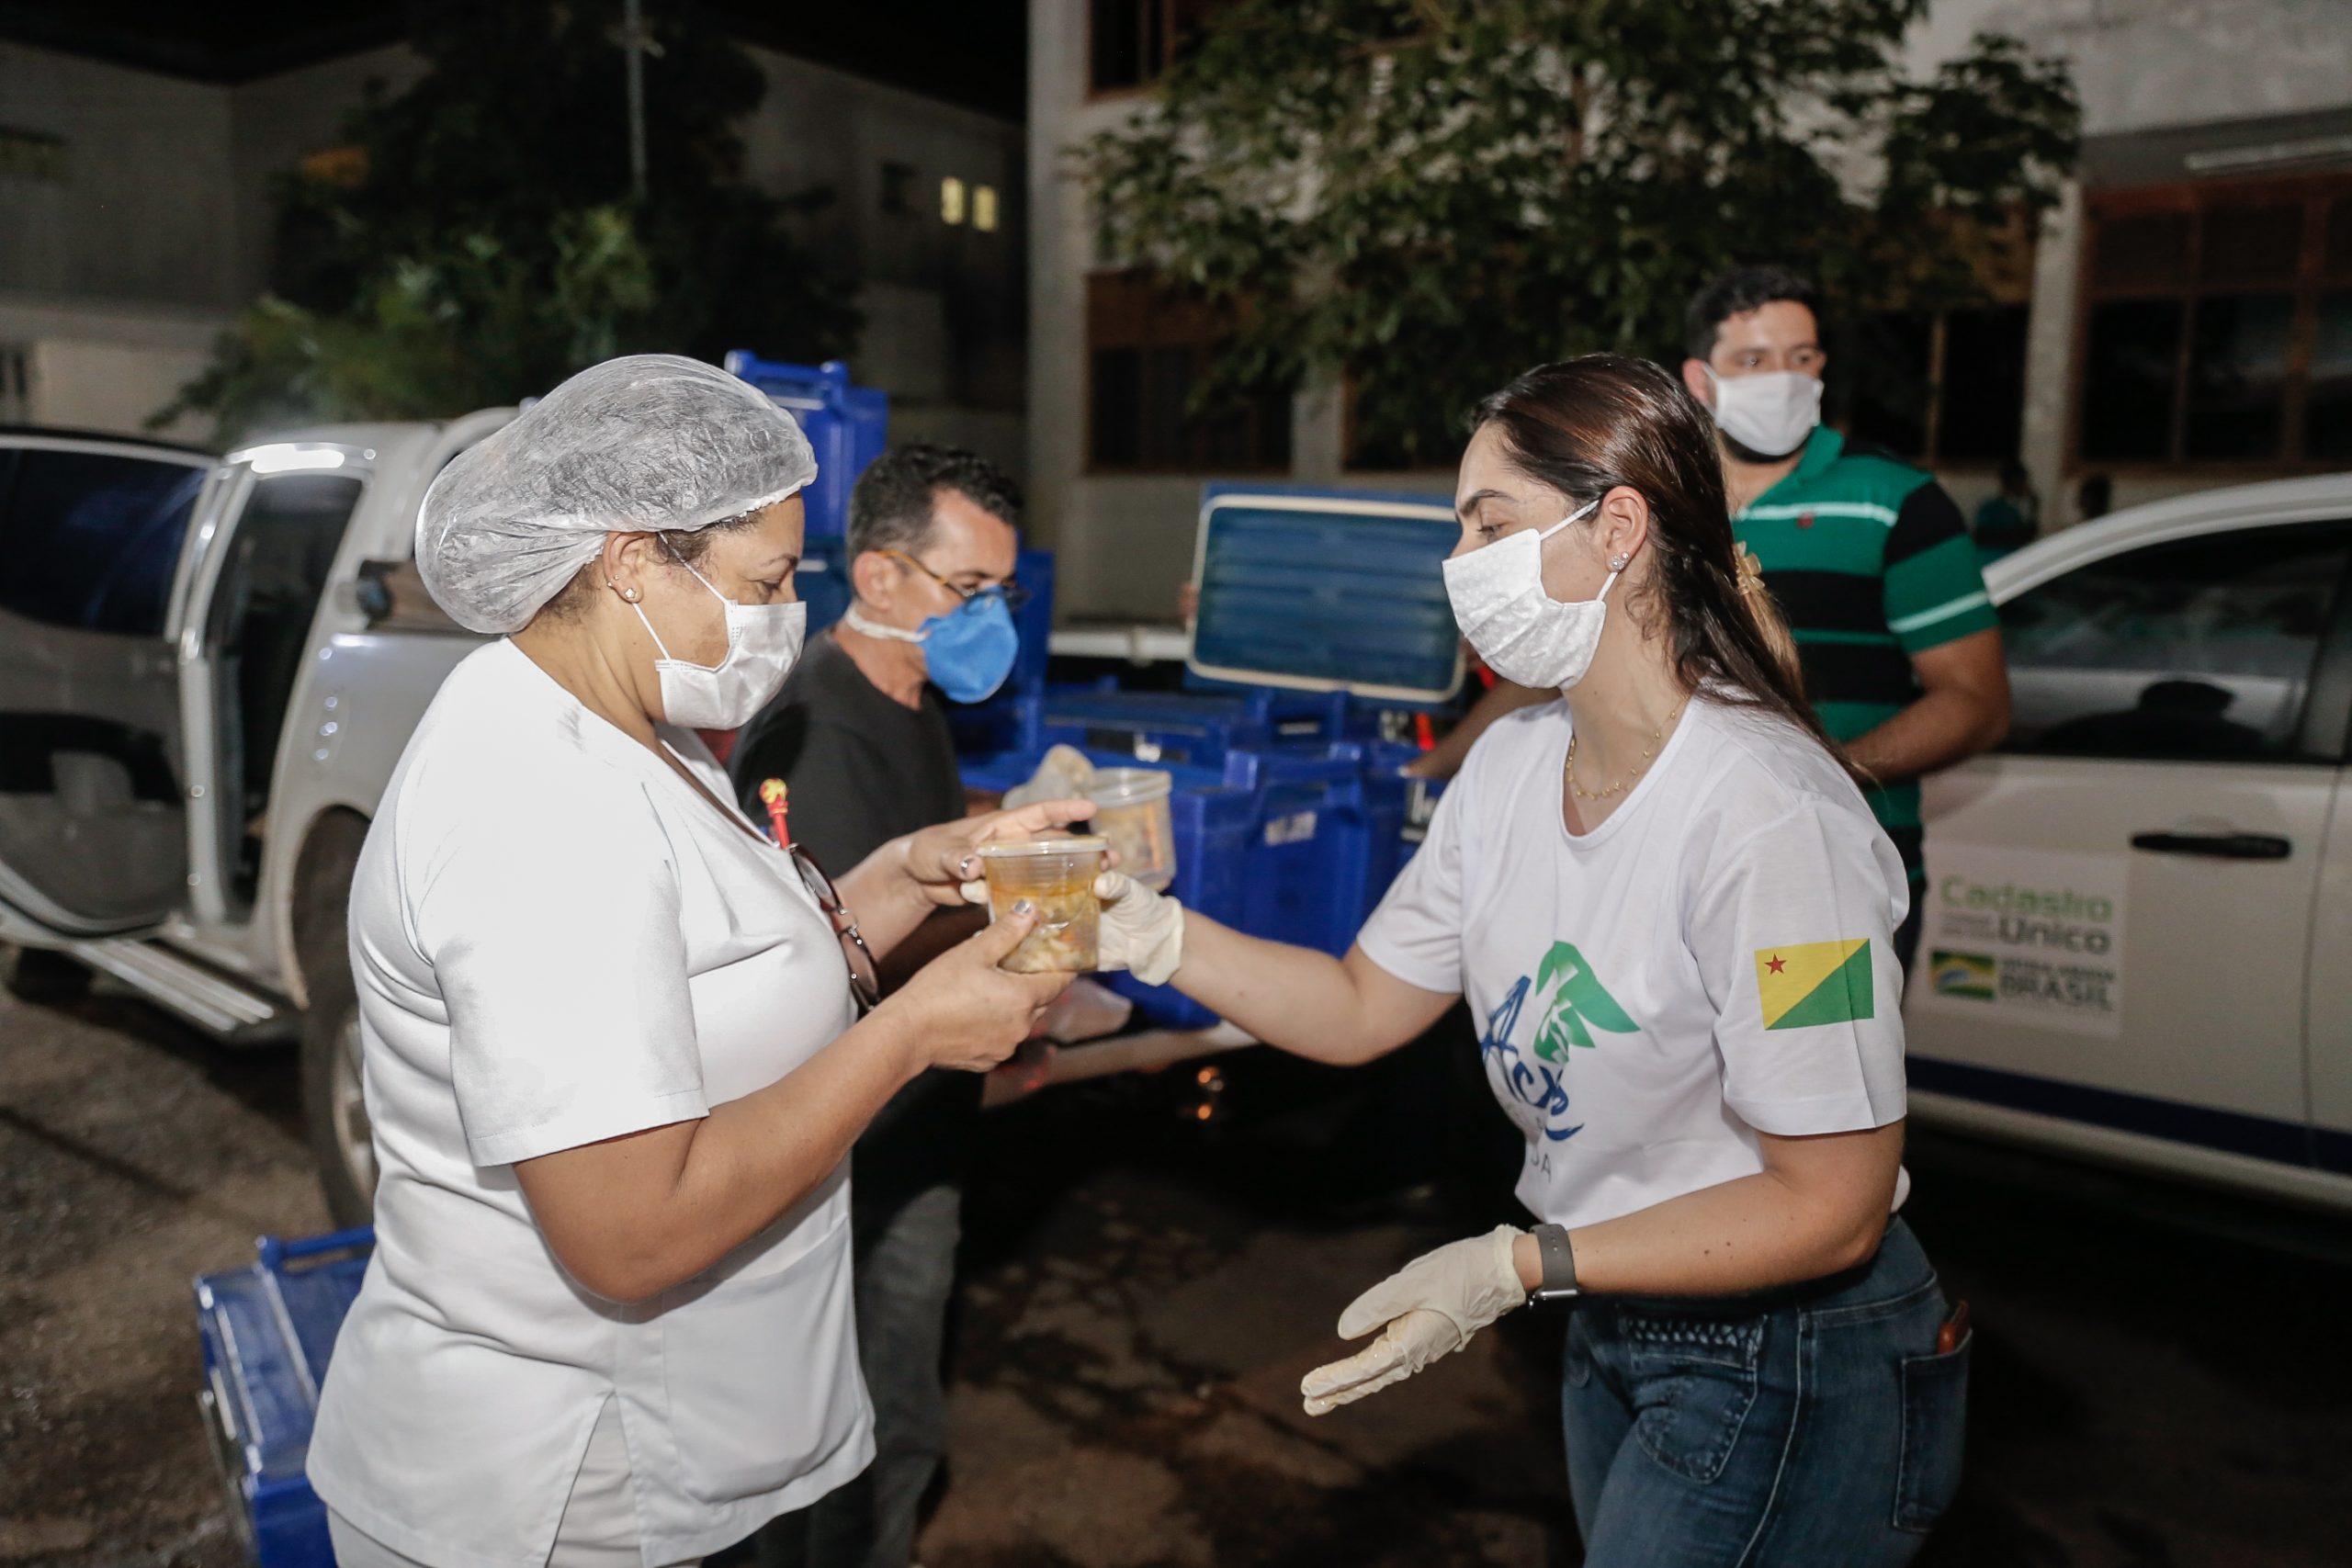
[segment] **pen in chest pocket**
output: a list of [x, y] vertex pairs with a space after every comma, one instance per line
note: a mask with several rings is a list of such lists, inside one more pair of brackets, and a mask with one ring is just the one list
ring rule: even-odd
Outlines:
[[769, 816], [774, 838], [779, 848], [790, 848], [791, 841], [787, 822], [787, 786], [782, 779], [769, 778], [759, 786], [759, 795]]

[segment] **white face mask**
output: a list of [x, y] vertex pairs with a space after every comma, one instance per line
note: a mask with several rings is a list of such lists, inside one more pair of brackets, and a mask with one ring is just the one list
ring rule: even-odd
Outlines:
[[1761, 458], [1776, 459], [1794, 454], [1818, 423], [1824, 386], [1822, 379], [1801, 372], [1786, 371], [1719, 378], [1711, 369], [1707, 372], [1714, 390], [1713, 412], [1718, 425], [1727, 436]]
[[673, 659], [639, 604], [633, 604], [662, 655], [655, 663], [665, 717], [671, 725], [701, 729], [733, 729], [753, 718], [781, 687], [802, 650], [808, 606], [803, 603], [754, 606], [741, 605], [721, 594], [686, 563], [679, 561], [723, 605], [728, 649], [718, 666], [706, 667]]
[[1623, 569], [1614, 561], [1597, 596], [1589, 601], [1564, 603], [1551, 597], [1543, 583], [1542, 542], [1596, 509], [1598, 499], [1548, 529], [1521, 531], [1442, 563], [1446, 589], [1460, 629], [1487, 665], [1501, 677], [1525, 686], [1565, 688], [1577, 684], [1589, 671], [1606, 622], [1605, 596]]

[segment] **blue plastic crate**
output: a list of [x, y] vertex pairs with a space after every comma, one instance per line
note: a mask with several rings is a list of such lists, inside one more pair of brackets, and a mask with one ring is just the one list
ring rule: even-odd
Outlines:
[[[1240, 798], [1192, 863], [1183, 859], [1185, 831], [1179, 827], [1179, 877], [1171, 892], [1188, 906], [1251, 935], [1343, 954], [1403, 863], [1409, 782], [1396, 774], [1394, 754], [1374, 761], [1363, 744], [1311, 741], [1231, 752], [1226, 760], [1224, 794]], [[1215, 1013], [1169, 987], [1148, 987], [1121, 974], [1109, 979], [1147, 1017], [1170, 1028], [1202, 1028], [1216, 1021]]]
[[733, 350], [725, 356], [724, 368], [753, 385], [794, 415], [809, 439], [820, 472], [805, 494], [807, 536], [811, 538], [837, 538], [845, 532], [848, 498], [854, 480], [885, 446], [888, 403], [887, 394], [877, 389], [851, 386], [847, 366], [837, 360], [816, 367], [763, 360], [747, 350]]
[[196, 1279], [194, 1285], [205, 1385], [200, 1399], [233, 1519], [252, 1560], [263, 1568], [334, 1568], [324, 1507], [312, 1492], [303, 1472], [321, 1386], [335, 1337], [362, 1281], [373, 1243], [372, 1230], [362, 1228], [296, 1242], [262, 1238], [255, 1265]]
[[811, 536], [805, 539], [803, 558], [794, 577], [796, 596], [808, 604], [806, 633], [810, 637], [839, 622], [846, 612], [852, 598], [848, 554], [842, 539]]
[[1341, 693], [1310, 693], [1264, 688], [1225, 694], [1125, 691], [1107, 681], [1091, 686], [1055, 688], [1021, 710], [1017, 747], [1039, 750], [1059, 743], [1153, 764], [1174, 763], [1217, 768], [1235, 751], [1265, 750], [1290, 741], [1346, 739], [1353, 732], [1376, 731], [1377, 718]]
[[[1258, 790], [1221, 784], [1213, 788], [1179, 788], [1170, 795], [1178, 863], [1170, 894], [1189, 908], [1237, 927], [1242, 924], [1247, 905], [1249, 848], [1260, 826], [1261, 801]], [[1143, 1019], [1165, 1028], [1193, 1030], [1208, 1028], [1218, 1021], [1218, 1014], [1169, 986], [1146, 986], [1124, 971], [1101, 976], [1111, 988], [1133, 1001]]]

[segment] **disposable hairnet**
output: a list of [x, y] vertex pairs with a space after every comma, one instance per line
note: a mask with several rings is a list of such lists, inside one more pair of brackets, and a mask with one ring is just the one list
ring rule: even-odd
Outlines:
[[817, 468], [809, 444], [792, 417], [743, 380], [709, 365], [674, 355], [618, 357], [581, 371], [448, 465], [431, 487], [420, 511], [416, 541], [417, 568], [431, 594], [459, 624], [479, 632], [505, 633], [520, 629], [599, 552], [610, 531], [697, 530], [786, 498], [813, 480]]

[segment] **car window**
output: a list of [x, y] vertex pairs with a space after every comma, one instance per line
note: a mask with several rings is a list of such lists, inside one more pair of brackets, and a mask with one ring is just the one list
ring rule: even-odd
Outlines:
[[21, 447], [0, 455], [0, 558], [8, 563], [0, 579], [0, 607], [38, 622], [85, 630], [161, 636], [170, 591], [193, 505], [208, 471], [202, 467], [115, 453]]
[[2352, 524], [2332, 523], [2243, 530], [2128, 551], [2077, 570], [2019, 595], [2002, 608], [2003, 631], [2011, 667], [2014, 708], [2008, 750], [2044, 754], [2184, 760], [2294, 757], [2314, 664], [2352, 554]]

